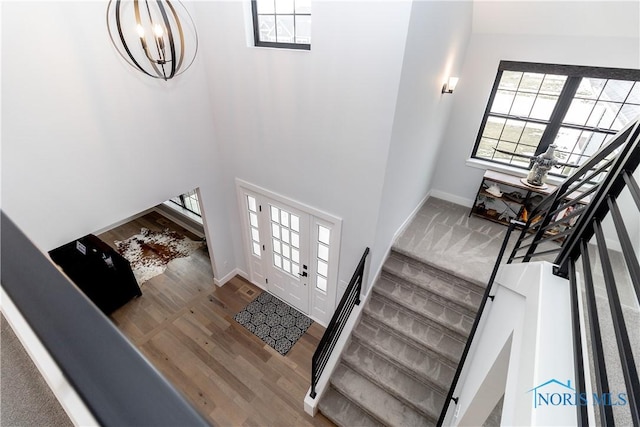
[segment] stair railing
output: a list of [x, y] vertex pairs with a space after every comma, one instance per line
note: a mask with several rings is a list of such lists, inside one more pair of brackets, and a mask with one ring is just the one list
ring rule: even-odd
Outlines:
[[[591, 268], [587, 243], [595, 235], [607, 293], [628, 399], [631, 416], [634, 425], [640, 425], [640, 383], [620, 301], [601, 223], [607, 215], [611, 214], [638, 303], [640, 303], [640, 265], [617, 205], [616, 200], [624, 188], [628, 188], [640, 212], [640, 188], [632, 175], [640, 163], [640, 119], [636, 119], [615, 135], [611, 142], [596, 153], [530, 212], [526, 223], [511, 222], [501, 248], [442, 410], [437, 425], [442, 426], [451, 401], [458, 403], [458, 397], [454, 397], [455, 390], [488, 298], [492, 300], [491, 289], [510, 239], [512, 231], [519, 225], [522, 229], [507, 262], [511, 263], [515, 261], [528, 262], [533, 258], [556, 253], [554, 274], [568, 278], [570, 283], [574, 360], [577, 394], [585, 393], [585, 383], [582, 352], [580, 311], [576, 273], [576, 263], [582, 258], [587, 306], [585, 317], [589, 318], [593, 357], [596, 374], [596, 389], [599, 396], [610, 392], [608, 383], [599, 326]], [[602, 425], [613, 425], [612, 407], [604, 405], [600, 415]], [[576, 405], [578, 425], [588, 425], [586, 405]]]
[[343, 329], [345, 324], [355, 305], [359, 305], [366, 259], [370, 249], [367, 247], [363, 254], [332, 318], [312, 358], [311, 386], [310, 397], [315, 399], [316, 395], [316, 386]]

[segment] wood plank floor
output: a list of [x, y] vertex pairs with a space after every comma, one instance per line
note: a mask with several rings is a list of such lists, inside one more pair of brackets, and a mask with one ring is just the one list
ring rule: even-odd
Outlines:
[[[235, 277], [222, 287], [215, 287], [210, 261], [206, 251], [201, 249], [187, 258], [177, 259], [171, 262], [164, 274], [152, 278], [141, 287], [143, 295], [111, 314], [112, 321], [149, 360], [213, 425], [232, 426], [333, 426], [321, 413], [312, 418], [303, 411], [303, 400], [310, 383], [311, 357], [324, 331], [320, 325], [314, 323], [286, 356], [282, 356], [233, 320], [233, 316], [262, 291], [240, 277]], [[168, 228], [182, 232], [195, 240], [194, 236], [154, 212], [100, 235], [101, 239], [110, 244], [115, 240], [125, 239], [139, 232], [141, 227], [157, 230]]]

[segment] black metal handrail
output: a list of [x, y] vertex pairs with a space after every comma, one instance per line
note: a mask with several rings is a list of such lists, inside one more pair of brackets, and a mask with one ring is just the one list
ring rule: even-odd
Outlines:
[[479, 306], [478, 311], [466, 342], [450, 387], [447, 395], [445, 399], [445, 403], [437, 423], [437, 427], [442, 426], [445, 418], [448, 407], [451, 401], [458, 402], [458, 397], [453, 396], [462, 371], [462, 368], [468, 356], [472, 342], [476, 332], [483, 312], [488, 299], [493, 300], [494, 296], [490, 295], [492, 290], [492, 286], [494, 282], [511, 235], [516, 226], [524, 226], [525, 224], [515, 220], [511, 220], [499, 252], [498, 257], [493, 269]]
[[[603, 270], [605, 286], [612, 315], [612, 319], [633, 425], [640, 425], [640, 383], [621, 305], [601, 223], [607, 215], [611, 215], [620, 243], [636, 298], [640, 304], [640, 265], [615, 199], [627, 187], [640, 213], [640, 187], [631, 174], [640, 166], [640, 119], [636, 119], [619, 132], [608, 145], [595, 154], [537, 206], [532, 210], [508, 259], [507, 264], [517, 260], [528, 262], [534, 257], [556, 253], [554, 274], [570, 279], [570, 287], [576, 386], [576, 393], [583, 393], [585, 389], [581, 335], [580, 308], [578, 302], [578, 288], [575, 268], [578, 260], [582, 258], [585, 285], [586, 311], [585, 317], [589, 320], [593, 356], [596, 378], [596, 388], [599, 395], [610, 392], [595, 299], [595, 294], [587, 243], [595, 234], [600, 262]], [[461, 359], [438, 422], [438, 426], [442, 425], [451, 401], [458, 402], [458, 398], [454, 396], [455, 389], [484, 308], [497, 272], [514, 225], [511, 224], [504, 241]], [[611, 407], [604, 406], [600, 412], [602, 425], [613, 425], [613, 416]], [[577, 414], [579, 425], [589, 425], [585, 405], [577, 405]], [[560, 240], [552, 249], [539, 247], [541, 243]], [[559, 216], [568, 209], [574, 210], [568, 216]], [[557, 226], [564, 228], [558, 232], [550, 233]]]
[[207, 422], [183, 397], [127, 340], [79, 289], [65, 277], [49, 259], [33, 245], [6, 215], [1, 212], [1, 282], [4, 289], [96, 420], [101, 426], [178, 426], [209, 426]]
[[367, 247], [363, 254], [332, 318], [312, 358], [311, 387], [310, 397], [315, 399], [316, 395], [316, 386], [348, 318], [352, 311], [354, 306], [360, 304], [360, 298], [366, 259], [370, 249]]

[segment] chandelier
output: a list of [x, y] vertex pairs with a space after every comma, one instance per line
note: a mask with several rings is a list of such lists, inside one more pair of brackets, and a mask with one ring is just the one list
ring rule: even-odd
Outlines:
[[129, 65], [151, 77], [166, 80], [170, 79], [181, 74], [189, 68], [194, 61], [198, 48], [198, 40], [195, 25], [186, 8], [178, 0], [110, 0], [107, 9], [107, 24], [110, 37], [113, 44], [118, 52]]

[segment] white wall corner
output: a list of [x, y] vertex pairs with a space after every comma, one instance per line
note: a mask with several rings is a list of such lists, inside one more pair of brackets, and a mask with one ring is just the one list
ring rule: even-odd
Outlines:
[[214, 284], [219, 287], [223, 286], [230, 280], [237, 275], [240, 276], [246, 280], [250, 282], [248, 274], [242, 270], [238, 268], [235, 268], [230, 272], [226, 275], [220, 279], [214, 278]]
[[418, 213], [423, 205], [431, 195], [431, 191], [429, 191], [420, 201], [395, 232], [385, 251], [385, 252], [378, 266], [370, 266], [370, 268], [364, 271], [371, 271], [371, 268], [375, 268], [375, 272], [372, 279], [365, 282], [363, 282], [368, 284], [367, 291], [370, 290], [377, 281], [381, 275], [384, 263], [390, 254], [394, 244]]
[[434, 189], [429, 193], [432, 197], [440, 199], [470, 208], [473, 206], [474, 200], [468, 198], [462, 197], [443, 191]]

